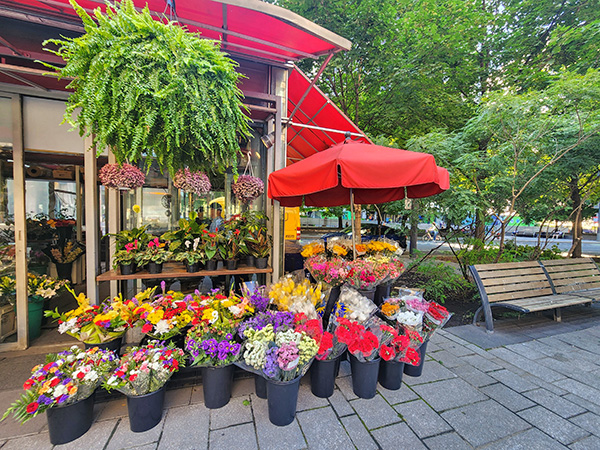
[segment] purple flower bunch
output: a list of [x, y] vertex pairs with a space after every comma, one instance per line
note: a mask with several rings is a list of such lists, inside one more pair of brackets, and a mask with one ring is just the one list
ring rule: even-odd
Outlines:
[[134, 189], [140, 187], [142, 187], [145, 181], [145, 175], [140, 169], [128, 163], [124, 163], [123, 165], [115, 164], [107, 164], [102, 167], [98, 173], [98, 177], [101, 183], [107, 188], [126, 189]]
[[255, 291], [250, 297], [250, 302], [254, 307], [256, 311], [262, 312], [266, 310], [269, 304], [270, 300], [268, 296], [264, 295], [260, 291]]
[[277, 332], [286, 330], [293, 327], [294, 321], [294, 315], [292, 312], [274, 311], [266, 310], [268, 311], [260, 312], [255, 316], [241, 323], [238, 328], [238, 334], [243, 338], [245, 338], [244, 331], [249, 328], [256, 330], [260, 330], [269, 324], [273, 325], [274, 331]]
[[278, 362], [278, 347], [270, 347], [266, 352], [266, 356], [265, 363], [263, 371], [266, 376], [270, 378], [274, 378], [277, 376], [279, 367]]
[[232, 190], [235, 196], [243, 203], [249, 203], [264, 193], [264, 182], [260, 178], [249, 175], [240, 175], [235, 183], [232, 184]]
[[173, 185], [178, 189], [201, 196], [207, 193], [211, 190], [211, 184], [208, 176], [204, 173], [199, 171], [193, 172], [188, 169], [190, 168], [186, 168], [177, 171], [173, 179]]
[[192, 356], [193, 360], [192, 365], [209, 366], [218, 366], [230, 364], [236, 360], [241, 349], [241, 345], [235, 341], [232, 333], [216, 332], [200, 335], [195, 327], [187, 335], [185, 346], [186, 351]]

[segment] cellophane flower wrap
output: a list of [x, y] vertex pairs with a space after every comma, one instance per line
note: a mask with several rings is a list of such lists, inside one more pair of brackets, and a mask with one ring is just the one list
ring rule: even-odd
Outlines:
[[382, 333], [379, 327], [369, 325], [365, 325], [342, 317], [338, 319], [338, 325], [335, 331], [337, 339], [348, 346], [348, 351], [360, 361], [371, 361], [378, 357], [379, 353], [379, 348], [382, 343]]
[[169, 380], [173, 373], [185, 366], [185, 359], [183, 350], [176, 347], [172, 344], [166, 345], [162, 342], [154, 340], [143, 346], [128, 348], [126, 353], [122, 356], [117, 366], [103, 385], [108, 390], [115, 389], [129, 396], [135, 396], [144, 395], [158, 390]]
[[238, 331], [240, 335], [244, 340], [241, 360], [236, 364], [248, 371], [253, 372], [271, 380], [280, 381], [290, 381], [305, 374], [318, 351], [322, 334], [322, 327], [319, 319], [308, 319], [305, 314], [294, 314], [290, 312], [280, 312], [266, 311], [242, 323]]
[[318, 317], [316, 310], [317, 305], [321, 303], [324, 297], [320, 283], [316, 285], [310, 283], [307, 279], [295, 280], [294, 277], [288, 275], [282, 278], [276, 283], [272, 285], [269, 291], [269, 297], [279, 310], [288, 311], [295, 313], [304, 314], [310, 319], [317, 319]]
[[99, 349], [97, 346], [86, 350], [82, 350], [73, 345], [69, 350], [46, 356], [46, 363], [35, 366], [30, 377], [26, 380], [23, 386], [25, 391], [19, 399], [10, 406], [3, 416], [2, 421], [11, 413], [17, 420], [23, 423], [52, 407], [67, 405], [88, 398], [94, 391], [113, 370], [118, 358], [112, 351]]
[[177, 171], [173, 179], [173, 185], [177, 188], [187, 192], [201, 196], [209, 192], [211, 188], [211, 184], [209, 178], [205, 173], [198, 171], [194, 172], [189, 170], [189, 168], [185, 168]]
[[367, 322], [377, 311], [377, 306], [369, 299], [361, 294], [357, 290], [345, 285], [341, 289], [340, 295], [332, 311], [332, 317], [344, 318], [361, 323]]
[[349, 262], [348, 275], [346, 281], [347, 284], [355, 289], [366, 290], [374, 289], [378, 284], [384, 281], [376, 271], [373, 262], [362, 259], [357, 259]]
[[326, 331], [324, 331], [320, 342], [320, 346], [315, 359], [322, 360], [332, 360], [338, 358], [347, 348], [347, 344], [338, 339], [336, 332], [339, 322], [335, 319], [330, 321]]
[[383, 360], [388, 361], [394, 361], [401, 362], [416, 366], [420, 363], [420, 356], [416, 349], [420, 346], [420, 343], [416, 343], [405, 333], [403, 328], [398, 326], [394, 327], [386, 324], [382, 324], [381, 327], [384, 332], [392, 336], [387, 343], [381, 345], [380, 350], [380, 355]]
[[237, 199], [244, 203], [249, 203], [264, 193], [264, 183], [262, 179], [249, 175], [240, 175], [237, 180], [237, 181], [232, 184], [232, 190]]
[[118, 164], [107, 164], [102, 167], [98, 173], [98, 177], [101, 183], [107, 188], [126, 189], [134, 189], [140, 187], [142, 187], [145, 181], [145, 175], [139, 168], [125, 162], [122, 166]]
[[[134, 323], [137, 319], [134, 310], [137, 305], [129, 300], [124, 300], [121, 295], [104, 301], [99, 305], [91, 305], [89, 300], [84, 293], [77, 294], [71, 289], [67, 287], [78, 303], [78, 308], [62, 313], [58, 313], [58, 308], [53, 311], [46, 311], [44, 315], [58, 320], [58, 331], [62, 334], [66, 333], [87, 344], [97, 344], [111, 341], [123, 335]], [[142, 298], [148, 294], [148, 290], [138, 295]]]
[[336, 238], [331, 239], [327, 240], [327, 253], [336, 258], [353, 258], [352, 246], [352, 242], [350, 239]]
[[164, 340], [181, 333], [182, 329], [191, 323], [194, 317], [195, 311], [192, 304], [193, 300], [192, 295], [185, 295], [180, 292], [169, 291], [165, 293], [163, 288], [163, 293], [142, 302], [134, 309], [134, 313], [138, 319], [136, 324], [141, 328], [142, 333], [147, 334], [152, 338]]
[[334, 258], [328, 259], [322, 253], [314, 256], [307, 258], [305, 262], [305, 267], [316, 281], [323, 283], [323, 285], [330, 287], [335, 287], [344, 283], [348, 273], [348, 262], [341, 258]]
[[309, 258], [313, 256], [325, 253], [325, 246], [322, 240], [317, 240], [305, 245], [304, 245], [301, 252], [301, 256], [305, 258]]

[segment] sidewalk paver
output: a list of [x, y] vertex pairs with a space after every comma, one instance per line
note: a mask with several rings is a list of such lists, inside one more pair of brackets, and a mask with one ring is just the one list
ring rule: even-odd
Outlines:
[[520, 412], [517, 414], [532, 425], [544, 432], [556, 440], [566, 445], [570, 444], [585, 437], [589, 436], [590, 433], [566, 420], [541, 406], [537, 406]]

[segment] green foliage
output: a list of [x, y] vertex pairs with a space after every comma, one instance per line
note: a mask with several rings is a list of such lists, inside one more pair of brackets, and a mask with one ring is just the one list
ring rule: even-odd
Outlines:
[[507, 242], [503, 251], [498, 258], [499, 248], [495, 246], [485, 246], [482, 242], [475, 239], [471, 239], [466, 242], [467, 246], [460, 251], [457, 256], [461, 264], [465, 266], [480, 264], [486, 264], [493, 263], [527, 261], [542, 259], [558, 259], [562, 258], [560, 249], [555, 245], [548, 249], [542, 249], [536, 246], [518, 245], [511, 241]]
[[80, 135], [92, 136], [99, 153], [108, 146], [119, 163], [136, 162], [145, 156], [148, 166], [154, 157], [161, 171], [168, 170], [172, 176], [177, 169], [187, 166], [194, 170], [223, 170], [228, 167], [237, 167], [238, 135], [249, 135], [248, 119], [242, 111], [241, 92], [237, 85], [240, 75], [235, 71], [236, 63], [219, 50], [217, 42], [200, 38], [172, 22], [166, 24], [152, 18], [147, 7], [138, 14], [131, 0], [107, 6], [105, 14], [97, 7], [92, 18], [73, 0], [69, 0], [83, 21], [86, 33], [79, 38], [49, 39], [43, 45], [54, 44], [59, 50], [46, 49], [63, 58], [66, 64], [62, 67], [45, 64], [57, 71], [61, 77], [74, 77], [69, 86], [75, 92], [70, 96], [64, 117], [66, 121], [79, 128]]
[[415, 267], [409, 266], [406, 272], [413, 271], [418, 277], [415, 287], [424, 290], [424, 297], [428, 300], [432, 300], [442, 304], [445, 302], [448, 297], [462, 293], [467, 290], [474, 290], [474, 284], [466, 280], [449, 265], [438, 261], [429, 260], [420, 263]]

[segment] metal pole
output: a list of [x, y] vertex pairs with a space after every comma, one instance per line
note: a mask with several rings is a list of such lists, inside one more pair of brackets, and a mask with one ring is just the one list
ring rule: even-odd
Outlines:
[[353, 260], [357, 259], [356, 258], [356, 249], [355, 240], [356, 236], [355, 231], [355, 221], [354, 200], [354, 193], [352, 188], [350, 188], [350, 207], [351, 211], [352, 231], [352, 242], [353, 256]]

